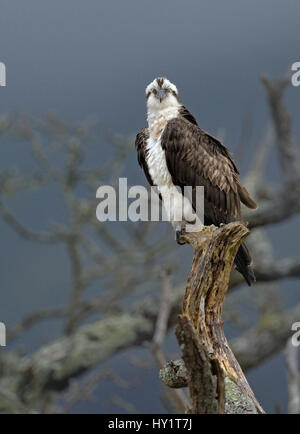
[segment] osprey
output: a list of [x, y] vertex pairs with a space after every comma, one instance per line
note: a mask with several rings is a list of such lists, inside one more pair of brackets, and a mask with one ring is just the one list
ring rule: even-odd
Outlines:
[[[257, 208], [256, 204], [239, 180], [239, 173], [229, 150], [217, 139], [199, 127], [195, 118], [179, 100], [176, 86], [166, 78], [158, 77], [146, 87], [148, 128], [144, 128], [137, 134], [135, 144], [137, 151], [139, 164], [143, 169], [149, 184], [157, 186], [165, 207], [170, 207], [170, 195], [174, 196], [173, 207], [170, 211], [171, 221], [175, 229], [177, 241], [180, 245], [180, 235], [185, 228], [186, 223], [193, 223], [198, 231], [205, 225], [218, 225], [241, 220], [241, 202], [251, 209]], [[237, 270], [242, 274], [249, 285], [256, 280], [251, 265], [251, 258], [246, 245], [242, 244], [237, 253], [235, 260]], [[184, 186], [191, 186], [193, 190], [198, 186], [204, 186], [204, 223], [195, 214], [195, 198], [194, 193], [188, 207], [183, 196]], [[184, 211], [182, 221], [177, 221], [175, 217], [176, 199], [181, 206], [184, 202]]]

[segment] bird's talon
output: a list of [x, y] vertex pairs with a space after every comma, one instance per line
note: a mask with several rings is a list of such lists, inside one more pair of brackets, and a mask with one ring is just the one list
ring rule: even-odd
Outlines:
[[184, 227], [183, 229], [180, 230], [176, 230], [176, 240], [177, 244], [182, 245], [186, 244], [187, 243], [181, 240], [182, 235], [184, 235], [185, 231]]

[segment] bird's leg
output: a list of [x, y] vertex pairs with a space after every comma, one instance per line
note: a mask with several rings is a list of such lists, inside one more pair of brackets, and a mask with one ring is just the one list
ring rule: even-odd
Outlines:
[[186, 244], [186, 242], [182, 241], [181, 238], [183, 234], [185, 231], [185, 229], [183, 228], [179, 230], [176, 230], [175, 235], [176, 233], [176, 237], [175, 237], [177, 244], [182, 245]]
[[185, 226], [186, 225], [181, 223], [175, 226], [175, 239], [177, 243], [177, 244], [182, 245], [187, 244], [181, 239], [183, 234], [186, 232]]

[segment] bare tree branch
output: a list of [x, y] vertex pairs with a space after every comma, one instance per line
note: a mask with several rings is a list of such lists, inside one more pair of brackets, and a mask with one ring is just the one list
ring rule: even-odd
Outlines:
[[257, 366], [268, 358], [275, 354], [284, 347], [291, 334], [291, 325], [295, 322], [299, 321], [300, 315], [300, 304], [279, 316], [278, 314], [271, 316], [267, 319], [265, 318], [264, 324], [259, 324], [247, 331], [241, 336], [236, 338], [231, 341], [231, 347], [239, 362], [245, 371]]
[[16, 218], [2, 202], [0, 202], [0, 213], [5, 221], [22, 237], [30, 241], [34, 241], [44, 243], [55, 243], [63, 240], [67, 237], [61, 233], [43, 233], [32, 231], [28, 229], [17, 220]]
[[291, 338], [287, 342], [285, 350], [285, 356], [287, 371], [288, 398], [288, 414], [300, 414], [300, 377], [298, 367], [298, 354], [299, 350], [298, 347], [294, 346]]
[[271, 82], [267, 78], [263, 76], [261, 80], [266, 90], [268, 100], [276, 132], [280, 163], [286, 184], [291, 187], [296, 183], [299, 184], [300, 176], [300, 153], [292, 136], [291, 121], [290, 116], [282, 102], [283, 93], [287, 86], [290, 85], [290, 78], [288, 77]]

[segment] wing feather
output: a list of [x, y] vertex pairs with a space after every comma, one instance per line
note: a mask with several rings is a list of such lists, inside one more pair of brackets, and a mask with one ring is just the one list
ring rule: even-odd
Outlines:
[[235, 221], [241, 219], [241, 212], [240, 201], [251, 207], [255, 204], [246, 189], [239, 182], [239, 173], [234, 163], [229, 150], [218, 140], [201, 129], [201, 128], [182, 117], [178, 117], [169, 121], [162, 135], [161, 144], [165, 152], [168, 169], [172, 177], [173, 183], [183, 188], [185, 186], [204, 186], [205, 210], [205, 224], [214, 224], [227, 223], [231, 221]]
[[146, 161], [146, 152], [147, 140], [149, 137], [149, 133], [148, 128], [144, 128], [136, 135], [135, 145], [137, 152], [138, 163], [142, 168], [150, 185], [154, 185], [152, 179], [148, 170], [148, 167]]

